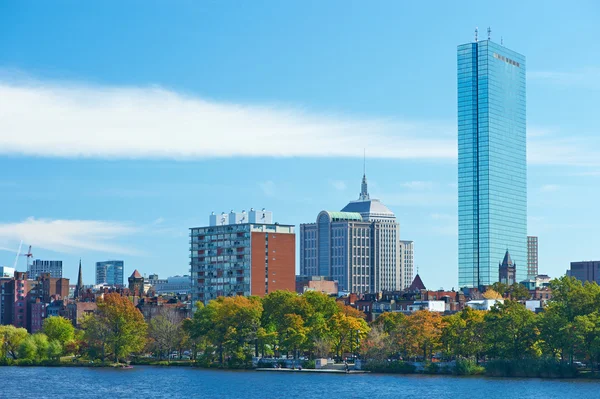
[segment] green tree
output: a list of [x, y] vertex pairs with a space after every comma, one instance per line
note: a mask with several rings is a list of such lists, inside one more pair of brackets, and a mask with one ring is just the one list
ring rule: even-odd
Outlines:
[[63, 344], [73, 340], [75, 335], [75, 329], [72, 324], [68, 319], [61, 317], [52, 316], [45, 319], [43, 323], [42, 331], [47, 335], [50, 340], [56, 340]]
[[531, 296], [529, 290], [522, 284], [518, 283], [514, 283], [510, 286], [509, 291], [509, 295], [511, 299], [516, 300], [526, 300], [530, 299]]
[[537, 341], [538, 332], [534, 313], [526, 309], [525, 306], [517, 302], [508, 300], [501, 304], [497, 304], [484, 316], [485, 326], [485, 335], [487, 346], [487, 355], [492, 358], [514, 360], [529, 357], [535, 357], [537, 354], [537, 349], [535, 345]]
[[36, 351], [36, 360], [43, 360], [48, 358], [48, 352], [50, 342], [46, 334], [38, 332], [30, 336], [35, 343]]
[[478, 360], [480, 356], [484, 351], [483, 339], [484, 331], [484, 316], [485, 312], [474, 310], [467, 306], [462, 312], [444, 318], [441, 337], [444, 352], [448, 357], [457, 358], [463, 357], [467, 358], [474, 357]]
[[55, 340], [50, 340], [47, 351], [49, 359], [59, 360], [61, 355], [63, 352], [63, 347], [60, 342], [61, 341]]
[[84, 333], [82, 342], [84, 342], [87, 353], [91, 358], [95, 358], [99, 357], [104, 362], [107, 356], [107, 349], [108, 341], [111, 335], [110, 326], [105, 314], [96, 313], [98, 314], [88, 314], [84, 315], [81, 321], [81, 328], [83, 329]]
[[10, 357], [13, 359], [17, 359], [18, 352], [21, 344], [29, 335], [26, 329], [22, 328], [18, 328], [14, 326], [10, 325], [0, 325], [0, 354], [2, 358]]
[[18, 352], [19, 354], [19, 358], [23, 359], [36, 360], [37, 358], [37, 348], [35, 340], [31, 334], [21, 341]]

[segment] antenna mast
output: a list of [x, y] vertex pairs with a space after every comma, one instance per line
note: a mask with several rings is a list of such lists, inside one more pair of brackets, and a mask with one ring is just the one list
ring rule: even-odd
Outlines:
[[478, 42], [478, 27], [476, 27], [475, 30], [475, 42]]
[[488, 27], [487, 31], [488, 35], [488, 40], [491, 40], [491, 34], [492, 30], [491, 32], [491, 27]]

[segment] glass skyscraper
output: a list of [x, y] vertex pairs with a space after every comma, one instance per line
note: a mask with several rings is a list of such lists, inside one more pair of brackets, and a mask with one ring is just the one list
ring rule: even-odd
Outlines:
[[499, 44], [485, 40], [458, 46], [458, 137], [459, 245], [459, 287], [475, 287], [492, 284], [500, 279], [498, 266], [508, 249], [516, 266], [516, 282], [527, 278], [527, 195], [526, 172], [526, 70], [525, 57]]

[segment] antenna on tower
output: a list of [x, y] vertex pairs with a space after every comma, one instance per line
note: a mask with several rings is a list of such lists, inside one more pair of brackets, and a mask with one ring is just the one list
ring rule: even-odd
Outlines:
[[488, 40], [491, 40], [491, 34], [492, 30], [491, 32], [491, 27], [488, 27], [487, 31], [488, 35]]
[[503, 45], [503, 38], [501, 35], [501, 45]]
[[478, 42], [478, 27], [476, 27], [475, 30], [475, 42]]
[[363, 149], [363, 174], [366, 175], [366, 149]]

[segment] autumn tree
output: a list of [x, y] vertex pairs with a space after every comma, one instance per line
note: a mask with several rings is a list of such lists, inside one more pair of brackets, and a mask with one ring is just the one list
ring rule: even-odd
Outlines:
[[90, 342], [94, 341], [98, 343], [102, 349], [102, 356], [104, 359], [105, 349], [110, 349], [115, 362], [118, 362], [119, 358], [123, 358], [132, 353], [141, 351], [144, 347], [146, 342], [146, 338], [147, 326], [141, 313], [128, 298], [115, 293], [104, 295], [104, 299], [98, 302], [98, 307], [97, 312], [84, 318], [82, 325], [86, 333], [86, 337]]

